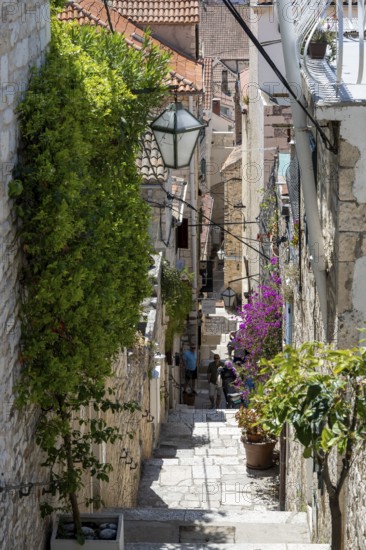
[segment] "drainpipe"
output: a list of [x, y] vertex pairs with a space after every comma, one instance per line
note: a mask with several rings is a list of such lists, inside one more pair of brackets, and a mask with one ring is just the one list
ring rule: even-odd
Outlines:
[[[285, 425], [280, 436], [280, 453], [279, 476], [280, 480], [279, 495], [279, 502], [280, 510], [282, 511], [286, 510], [286, 485], [287, 463], [287, 458], [289, 454], [288, 444], [289, 440], [289, 430], [288, 425]], [[285, 302], [285, 345], [292, 345], [293, 329], [293, 302]]]
[[[310, 259], [314, 274], [325, 334], [327, 331], [327, 305], [326, 266], [323, 239], [318, 207], [316, 184], [314, 176], [306, 114], [294, 100], [290, 98], [296, 144], [296, 149], [301, 172], [301, 179], [309, 239]], [[296, 38], [292, 19], [288, 15], [288, 0], [278, 0], [278, 15], [280, 26], [283, 52], [286, 71], [286, 76], [299, 100], [305, 105], [305, 99], [302, 92], [302, 85], [300, 69], [300, 62], [296, 45]]]
[[[197, 239], [196, 218], [197, 204], [196, 197], [195, 174], [195, 167], [196, 151], [192, 156], [189, 169], [189, 178], [191, 194], [191, 198], [190, 201], [193, 207], [191, 210], [191, 220], [192, 228], [191, 226], [192, 244], [192, 269], [194, 274], [193, 283], [193, 300], [195, 305], [194, 308], [196, 314], [195, 325], [195, 342], [198, 347], [198, 336], [197, 331], [198, 327], [197, 322], [197, 300], [198, 296], [197, 289], [197, 279], [199, 271], [197, 263]], [[194, 113], [193, 97], [189, 95], [189, 112]]]
[[[248, 117], [248, 110], [245, 106], [242, 110], [242, 156], [243, 160], [242, 165], [242, 194], [241, 199], [242, 205], [248, 205], [247, 196], [247, 187], [248, 183], [246, 180], [244, 172], [244, 166], [248, 164], [249, 161], [248, 156], [248, 151], [249, 147], [248, 144], [247, 135], [248, 127], [247, 129]], [[249, 277], [247, 279], [243, 279], [242, 284], [242, 300], [245, 292], [251, 292], [251, 281]], [[243, 244], [243, 252], [245, 249], [245, 254], [243, 254], [243, 259], [245, 271], [245, 275], [250, 276], [249, 263], [247, 256], [247, 248]], [[245, 240], [245, 225], [243, 222], [243, 227], [241, 235], [241, 239]], [[259, 271], [254, 266], [254, 273], [259, 273]]]

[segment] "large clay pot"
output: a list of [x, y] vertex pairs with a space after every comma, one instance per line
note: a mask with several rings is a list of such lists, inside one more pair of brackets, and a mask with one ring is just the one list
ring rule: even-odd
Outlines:
[[248, 441], [243, 435], [242, 440], [244, 445], [246, 456], [246, 464], [248, 468], [261, 470], [263, 469], [267, 469], [273, 466], [273, 453], [276, 442], [275, 440], [268, 440], [254, 443]]

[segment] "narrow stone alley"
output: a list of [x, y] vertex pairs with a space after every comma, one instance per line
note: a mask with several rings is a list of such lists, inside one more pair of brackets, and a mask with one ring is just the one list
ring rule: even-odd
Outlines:
[[152, 459], [145, 461], [135, 509], [123, 509], [126, 550], [172, 549], [263, 550], [330, 550], [328, 545], [310, 544], [306, 513], [278, 512], [278, 465], [264, 471], [246, 469], [244, 450], [240, 438], [240, 430], [236, 425], [234, 410], [218, 410], [196, 409], [180, 404], [177, 410], [170, 412], [168, 420], [162, 427], [158, 446]]

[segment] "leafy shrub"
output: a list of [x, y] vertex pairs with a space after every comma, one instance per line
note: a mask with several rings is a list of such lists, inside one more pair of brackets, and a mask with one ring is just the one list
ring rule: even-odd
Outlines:
[[166, 350], [171, 351], [175, 334], [182, 334], [187, 316], [192, 308], [192, 292], [191, 277], [184, 271], [181, 272], [170, 266], [166, 260], [163, 264], [162, 277], [162, 299], [166, 306], [166, 310], [169, 320], [166, 335]]
[[[150, 261], [148, 230], [149, 209], [140, 196], [140, 181], [135, 162], [141, 134], [146, 127], [149, 110], [158, 104], [162, 96], [162, 82], [167, 72], [167, 58], [146, 40], [140, 51], [128, 48], [122, 36], [86, 26], [82, 27], [53, 21], [51, 42], [44, 66], [34, 72], [27, 92], [19, 110], [22, 143], [19, 164], [9, 193], [15, 200], [16, 212], [20, 218], [19, 235], [24, 260], [21, 278], [22, 291], [20, 309], [22, 325], [21, 342], [22, 381], [19, 385], [19, 405], [34, 403], [42, 409], [37, 434], [37, 442], [47, 454], [45, 465], [51, 469], [54, 485], [63, 501], [77, 513], [76, 493], [82, 485], [82, 469], [89, 469], [91, 474], [106, 480], [110, 466], [93, 461], [93, 445], [116, 440], [118, 432], [100, 420], [88, 423], [88, 430], [75, 428], [75, 418], [82, 407], [94, 402], [94, 411], [117, 411], [124, 407], [114, 402], [113, 390], [108, 398], [105, 389], [106, 379], [111, 375], [113, 358], [121, 348], [133, 342], [140, 315], [140, 304], [149, 291], [148, 272]], [[148, 95], [135, 95], [130, 91], [140, 87], [158, 90]], [[124, 410], [135, 410], [137, 404], [125, 405]]]

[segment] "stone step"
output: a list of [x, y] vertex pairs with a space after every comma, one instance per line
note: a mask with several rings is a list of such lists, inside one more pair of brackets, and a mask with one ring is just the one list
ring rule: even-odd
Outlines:
[[213, 550], [330, 550], [330, 545], [324, 544], [315, 544], [307, 543], [301, 544], [281, 543], [275, 544], [269, 543], [265, 543], [219, 544], [211, 543], [208, 545], [204, 544], [184, 543], [128, 543], [123, 547], [127, 550], [208, 550], [206, 549]]
[[210, 543], [209, 548], [214, 548], [212, 544], [267, 544], [271, 550], [275, 550], [275, 544], [293, 544], [293, 549], [299, 550], [301, 544], [306, 544], [310, 543], [308, 531], [307, 518], [305, 513], [265, 511], [248, 511], [237, 513], [229, 511], [225, 513], [215, 512], [211, 510], [200, 510], [138, 508], [132, 509], [117, 510], [124, 514], [125, 543], [153, 543], [168, 544], [188, 543], [201, 545]]

